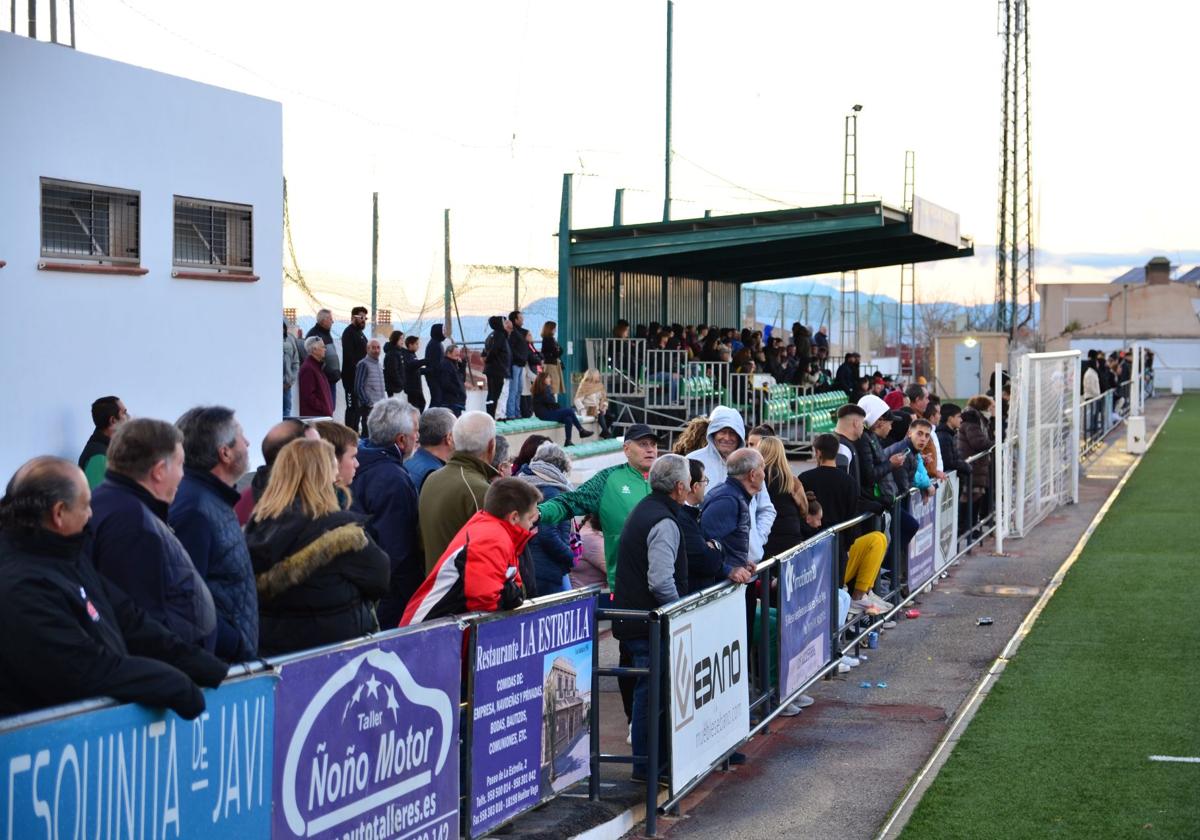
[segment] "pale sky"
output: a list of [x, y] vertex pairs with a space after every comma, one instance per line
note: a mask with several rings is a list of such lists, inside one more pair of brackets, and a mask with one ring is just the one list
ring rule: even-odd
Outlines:
[[[662, 205], [665, 3], [658, 0], [494, 0], [490, 2], [388, 3], [120, 0], [76, 0], [78, 49], [283, 102], [284, 156], [298, 260], [320, 298], [334, 303], [369, 298], [371, 191], [381, 193], [381, 305], [441, 296], [442, 208], [452, 208], [454, 262], [555, 267], [561, 175], [576, 172], [575, 227], [609, 225], [614, 188], [627, 187], [626, 221], [658, 219]], [[916, 193], [961, 215], [961, 231], [976, 240], [977, 258], [918, 268], [918, 300], [991, 301], [999, 155], [1001, 43], [995, 2], [862, 0], [856, 3], [676, 0], [675, 13], [673, 216], [677, 217], [840, 202], [843, 116], [859, 102], [859, 195], [902, 204], [904, 150], [916, 150]], [[1033, 134], [1040, 280], [1106, 280], [1158, 253], [1188, 266], [1200, 262], [1200, 165], [1197, 161], [1194, 36], [1200, 25], [1200, 5], [1169, 0], [1128, 3], [1030, 0]], [[899, 268], [863, 273], [863, 290], [897, 295]]]

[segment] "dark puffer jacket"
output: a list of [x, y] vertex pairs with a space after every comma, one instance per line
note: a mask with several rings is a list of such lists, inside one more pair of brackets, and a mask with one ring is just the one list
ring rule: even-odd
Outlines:
[[[981, 452], [987, 451], [993, 444], [985, 418], [976, 409], [968, 408], [961, 413], [962, 422], [956, 434], [955, 443], [958, 454], [965, 460]], [[971, 486], [978, 491], [987, 490], [990, 485], [991, 458], [982, 458], [972, 463]]]
[[169, 511], [168, 522], [188, 552], [197, 570], [207, 583], [215, 605], [217, 620], [215, 654], [221, 658], [235, 663], [248, 661], [256, 657], [258, 633], [258, 608], [254, 577], [249, 554], [234, 508], [240, 497], [235, 490], [210, 473], [188, 469]]
[[154, 497], [137, 482], [110, 470], [91, 498], [93, 514], [90, 525], [93, 536], [90, 556], [98, 571], [124, 591], [138, 606], [185, 641], [210, 647], [217, 621], [213, 600], [207, 585], [195, 567], [187, 551], [167, 523], [168, 505]]
[[386, 394], [390, 397], [405, 390], [404, 352], [403, 348], [396, 344], [389, 342], [384, 346], [384, 377]]
[[276, 655], [352, 639], [378, 630], [373, 602], [388, 593], [389, 565], [387, 554], [369, 538], [360, 517], [350, 512], [335, 512], [314, 520], [295, 508], [278, 517], [261, 521], [252, 519], [245, 531], [255, 573], [260, 609], [259, 651], [262, 656]]

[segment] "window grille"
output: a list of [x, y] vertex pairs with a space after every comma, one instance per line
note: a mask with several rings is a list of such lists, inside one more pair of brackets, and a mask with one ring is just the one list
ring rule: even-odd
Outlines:
[[41, 183], [41, 257], [129, 264], [138, 264], [140, 260], [139, 226], [140, 214], [140, 195], [134, 191], [42, 178]]
[[181, 267], [199, 267], [233, 271], [251, 271], [253, 266], [252, 237], [252, 207], [245, 205], [228, 204], [176, 196], [174, 226], [174, 265]]
[[291, 325], [295, 326], [297, 322], [297, 309], [292, 307], [288, 307], [283, 310], [284, 319]]

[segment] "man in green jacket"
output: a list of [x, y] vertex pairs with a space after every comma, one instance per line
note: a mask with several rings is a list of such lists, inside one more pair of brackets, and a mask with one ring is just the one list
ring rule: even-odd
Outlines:
[[500, 474], [491, 464], [495, 451], [495, 421], [486, 412], [468, 411], [455, 421], [450, 433], [456, 450], [445, 465], [429, 474], [421, 488], [418, 507], [420, 531], [424, 550], [426, 574], [432, 571], [456, 534], [482, 508], [490, 483]]
[[553, 525], [571, 517], [578, 517], [595, 514], [599, 516], [603, 535], [607, 578], [610, 591], [615, 587], [617, 546], [624, 523], [635, 506], [651, 492], [647, 476], [658, 455], [657, 435], [648, 425], [632, 424], [624, 436], [623, 451], [627, 459], [626, 463], [608, 467], [600, 471], [574, 491], [563, 493], [538, 505], [542, 524]]
[[91, 414], [95, 428], [87, 442], [78, 460], [79, 467], [84, 471], [90, 489], [95, 489], [104, 479], [107, 462], [107, 450], [109, 442], [117, 427], [128, 418], [126, 407], [117, 396], [105, 396], [94, 401], [91, 407]]

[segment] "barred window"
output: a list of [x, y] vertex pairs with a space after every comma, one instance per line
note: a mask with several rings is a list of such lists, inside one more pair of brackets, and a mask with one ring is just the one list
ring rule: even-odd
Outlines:
[[246, 205], [230, 204], [176, 196], [174, 226], [174, 265], [182, 267], [199, 267], [242, 272], [249, 272], [253, 265], [252, 238], [252, 208]]
[[41, 182], [41, 253], [43, 257], [138, 265], [140, 259], [139, 227], [140, 213], [140, 195], [135, 191], [43, 178]]

